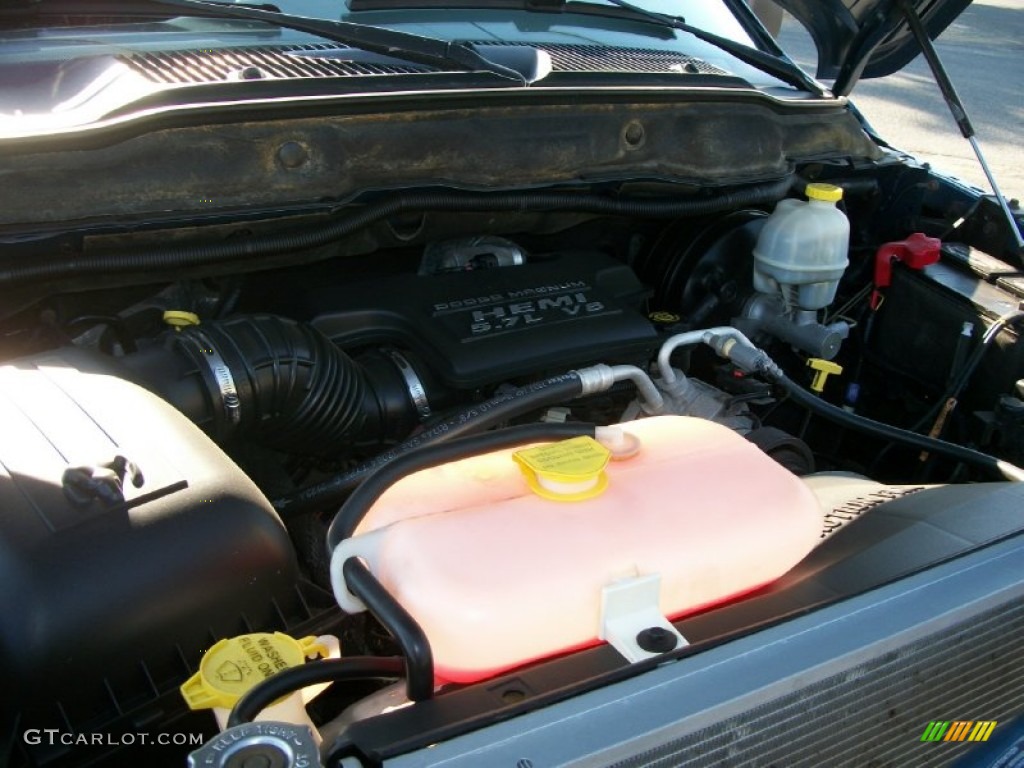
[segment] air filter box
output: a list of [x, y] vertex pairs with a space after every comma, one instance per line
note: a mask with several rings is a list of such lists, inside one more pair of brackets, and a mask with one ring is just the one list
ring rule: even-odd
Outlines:
[[156, 396], [106, 371], [104, 362], [73, 350], [12, 362], [0, 368], [0, 646], [0, 666], [5, 670], [4, 697], [19, 704], [23, 726], [41, 725], [56, 708], [60, 710], [63, 726], [95, 722], [104, 706], [123, 714], [133, 706], [181, 683], [212, 640], [252, 627], [278, 626], [296, 595], [297, 563], [285, 528], [260, 491], [224, 453], [184, 416]]

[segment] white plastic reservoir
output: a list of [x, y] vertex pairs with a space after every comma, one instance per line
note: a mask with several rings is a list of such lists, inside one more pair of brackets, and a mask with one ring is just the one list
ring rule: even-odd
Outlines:
[[608, 460], [608, 451], [588, 437], [528, 450], [506, 450], [458, 461], [406, 477], [386, 492], [369, 512], [355, 536], [340, 545], [332, 561], [332, 582], [341, 607], [354, 613], [364, 606], [345, 589], [340, 566], [349, 556], [360, 556], [386, 588], [420, 624], [430, 640], [439, 679], [466, 682], [478, 680], [530, 661], [599, 642], [603, 588], [626, 579], [660, 574], [660, 614], [671, 619], [755, 590], [787, 572], [813, 548], [822, 533], [822, 515], [815, 498], [805, 484], [730, 429], [706, 420], [664, 415], [619, 425], [639, 441], [639, 450], [629, 458]]
[[842, 197], [842, 188], [828, 184], [813, 183], [806, 186], [807, 202], [789, 198], [780, 201], [760, 232], [754, 251], [754, 288], [760, 292], [772, 294], [782, 292], [788, 303], [802, 310], [817, 310], [829, 306], [834, 300], [839, 281], [848, 265], [849, 220], [835, 205]]

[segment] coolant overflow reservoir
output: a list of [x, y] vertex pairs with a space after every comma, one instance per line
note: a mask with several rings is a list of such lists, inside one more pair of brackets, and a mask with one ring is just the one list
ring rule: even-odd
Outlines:
[[[390, 593], [418, 621], [429, 639], [439, 678], [468, 683], [553, 654], [598, 643], [601, 636], [602, 596], [608, 586], [630, 578], [657, 581], [655, 612], [671, 619], [748, 592], [781, 577], [813, 548], [822, 530], [822, 516], [813, 493], [798, 479], [732, 430], [710, 421], [679, 416], [657, 416], [617, 426], [640, 446], [632, 457], [608, 461], [608, 450], [592, 441], [576, 438], [539, 449], [497, 451], [417, 472], [394, 484], [371, 508], [353, 537], [340, 543], [332, 559], [332, 586], [343, 609], [355, 613], [364, 606], [347, 590], [339, 565], [350, 557], [360, 557]], [[555, 482], [586, 482], [575, 461], [582, 460], [582, 474], [598, 472], [607, 477], [603, 493], [572, 501], [544, 499], [529, 486], [535, 468], [573, 469]]]
[[754, 288], [763, 293], [782, 294], [787, 306], [803, 310], [818, 310], [829, 306], [834, 300], [839, 281], [848, 265], [849, 222], [846, 216], [836, 205], [842, 198], [843, 190], [839, 187], [822, 183], [811, 183], [806, 186], [807, 201], [788, 199], [780, 201], [760, 232], [754, 251]]

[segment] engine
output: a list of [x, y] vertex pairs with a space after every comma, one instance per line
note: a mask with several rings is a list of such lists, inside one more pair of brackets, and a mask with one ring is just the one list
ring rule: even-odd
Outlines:
[[[362, 656], [370, 679], [406, 677], [404, 687], [326, 693], [310, 705], [312, 733], [335, 742], [352, 722], [454, 685], [476, 683], [536, 661], [606, 641], [630, 663], [685, 646], [673, 620], [744, 596], [780, 578], [841, 525], [827, 511], [846, 503], [826, 481], [800, 479], [818, 468], [863, 471], [875, 444], [855, 442], [838, 451], [832, 424], [862, 430], [850, 392], [828, 388], [828, 377], [857, 362], [867, 341], [847, 307], [864, 307], [864, 258], [851, 265], [850, 230], [838, 186], [810, 185], [809, 200], [785, 200], [772, 211], [742, 208], [667, 225], [603, 219], [499, 236], [470, 234], [453, 217], [447, 237], [395, 245], [360, 265], [330, 262], [68, 295], [48, 307], [27, 351], [0, 368], [0, 406], [3, 410], [0, 564], [4, 582], [0, 659], [11, 672], [17, 718], [24, 728], [107, 732], [194, 727], [215, 735], [246, 689], [313, 656]], [[69, 751], [45, 743], [24, 752], [29, 765], [60, 765]], [[262, 703], [275, 718], [295, 722], [308, 700]], [[921, 485], [871, 485], [880, 500], [918, 491]], [[993, 468], [967, 450], [944, 457]], [[117, 761], [117, 752], [97, 746], [96, 757]]]
[[[244, 437], [296, 454], [336, 455], [350, 451], [352, 445], [376, 445], [405, 435], [436, 412], [486, 386], [564, 370], [596, 359], [636, 363], [648, 359], [659, 339], [655, 327], [644, 315], [646, 290], [630, 268], [601, 253], [555, 253], [520, 259], [516, 264], [451, 267], [361, 281], [320, 279], [315, 286], [278, 284], [274, 292], [285, 295], [261, 303], [283, 314], [244, 315], [201, 325], [192, 313], [168, 310], [164, 313], [176, 328], [121, 359], [136, 380], [156, 391], [217, 438]], [[479, 245], [442, 245], [461, 258], [460, 249]]]

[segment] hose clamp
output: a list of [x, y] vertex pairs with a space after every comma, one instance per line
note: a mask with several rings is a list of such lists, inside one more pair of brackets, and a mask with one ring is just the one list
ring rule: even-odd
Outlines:
[[411, 363], [396, 349], [386, 348], [382, 350], [391, 360], [397, 368], [405, 383], [408, 394], [412, 403], [421, 419], [426, 419], [432, 415], [432, 410], [427, 396], [425, 387]]
[[231, 426], [237, 426], [241, 420], [241, 404], [234, 378], [228, 365], [207, 336], [194, 327], [189, 333], [200, 356], [205, 362], [218, 388], [225, 417]]

